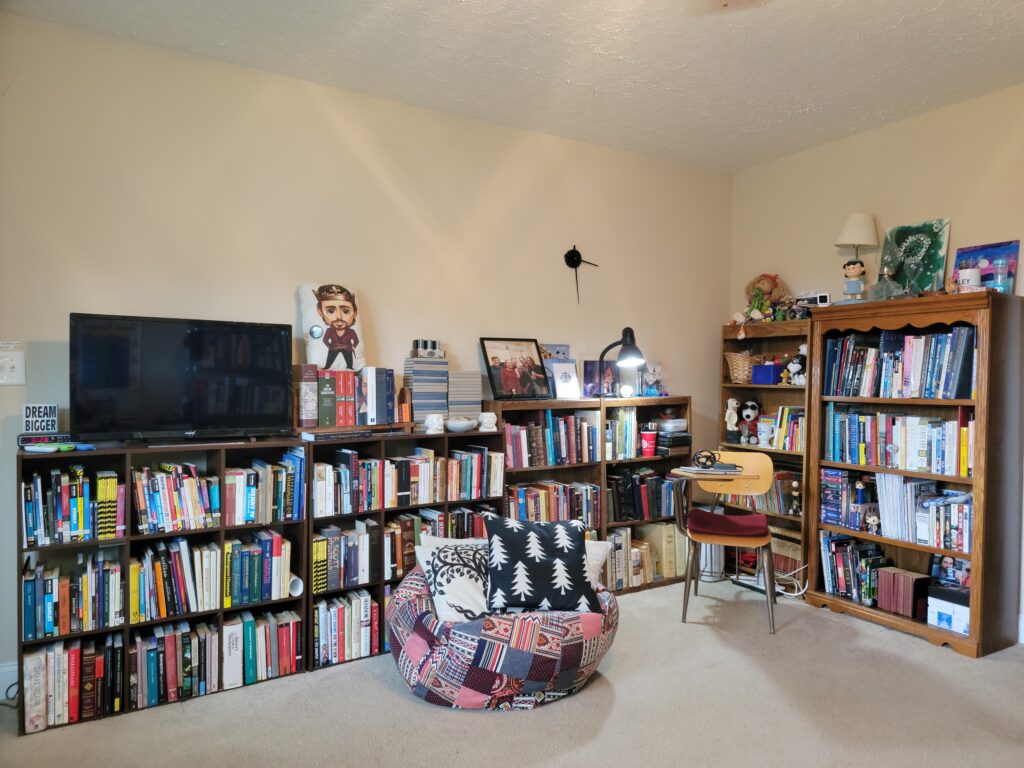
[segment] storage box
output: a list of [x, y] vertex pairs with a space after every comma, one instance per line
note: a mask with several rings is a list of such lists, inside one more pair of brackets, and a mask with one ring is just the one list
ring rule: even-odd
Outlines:
[[784, 366], [780, 364], [761, 364], [752, 366], [752, 384], [771, 385], [779, 384], [781, 380], [781, 376]]
[[970, 593], [968, 589], [938, 585], [933, 585], [928, 588], [928, 600], [927, 621], [929, 625], [966, 635], [970, 635], [969, 620], [969, 599]]

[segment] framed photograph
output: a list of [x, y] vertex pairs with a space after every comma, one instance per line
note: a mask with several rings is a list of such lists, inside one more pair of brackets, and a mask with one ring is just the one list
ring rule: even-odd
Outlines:
[[987, 289], [1013, 294], [1015, 276], [1019, 254], [1020, 240], [958, 248], [956, 253], [952, 278], [958, 287], [958, 292], [969, 292]]
[[536, 339], [481, 338], [480, 343], [492, 391], [495, 399], [550, 399], [552, 395], [551, 385], [542, 362], [543, 358]]
[[555, 360], [550, 362], [551, 372], [554, 383], [555, 396], [559, 399], [580, 399], [581, 391], [576, 364], [574, 360]]
[[971, 583], [970, 561], [961, 559], [948, 555], [933, 554], [931, 564], [930, 575], [941, 584], [949, 586], [970, 587]]

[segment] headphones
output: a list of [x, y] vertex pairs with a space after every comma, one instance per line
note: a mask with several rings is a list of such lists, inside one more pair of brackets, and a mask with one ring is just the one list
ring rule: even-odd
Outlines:
[[718, 463], [720, 456], [710, 450], [702, 449], [693, 454], [692, 464], [697, 467], [704, 469], [711, 469]]

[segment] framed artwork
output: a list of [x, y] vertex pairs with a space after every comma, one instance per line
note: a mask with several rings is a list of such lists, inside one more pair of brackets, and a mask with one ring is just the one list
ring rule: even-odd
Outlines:
[[541, 343], [540, 348], [542, 357], [542, 361], [548, 377], [551, 391], [556, 392], [554, 376], [552, 367], [555, 362], [573, 362], [575, 365], [575, 361], [570, 354], [570, 344]]
[[492, 391], [495, 399], [551, 399], [552, 389], [542, 361], [542, 356], [537, 339], [489, 338], [480, 338], [481, 349], [483, 354]]
[[[606, 359], [605, 364], [603, 389], [605, 396], [617, 397], [622, 396], [633, 396], [639, 394], [642, 390], [642, 381], [641, 368], [619, 368], [614, 361]], [[590, 360], [583, 363], [583, 397], [601, 397], [602, 389], [600, 380], [599, 361]]]
[[365, 353], [359, 313], [355, 293], [338, 283], [303, 283], [298, 290], [299, 308], [306, 353], [306, 362], [316, 364], [319, 369], [360, 371], [365, 365]]
[[660, 362], [647, 361], [642, 370], [642, 376], [643, 388], [641, 394], [644, 396], [659, 396], [667, 393], [663, 368]]
[[[1019, 255], [1020, 240], [958, 248], [956, 253], [952, 278], [962, 292], [968, 292], [972, 289], [990, 288], [1002, 292], [1013, 294], [1016, 269]], [[996, 266], [997, 261], [1001, 261], [998, 272]], [[965, 278], [961, 284], [961, 277]]]
[[950, 219], [945, 218], [909, 225], [896, 226], [887, 230], [883, 247], [883, 259], [888, 254], [890, 260], [898, 263], [894, 280], [905, 287], [910, 295], [917, 295], [926, 290], [937, 290], [943, 286], [945, 275], [945, 265], [948, 247]]
[[573, 360], [555, 360], [550, 361], [555, 394], [558, 399], [580, 399], [581, 391], [576, 364]]
[[950, 586], [971, 587], [970, 561], [961, 559], [948, 555], [933, 554], [931, 563], [930, 576], [935, 579], [941, 584]]

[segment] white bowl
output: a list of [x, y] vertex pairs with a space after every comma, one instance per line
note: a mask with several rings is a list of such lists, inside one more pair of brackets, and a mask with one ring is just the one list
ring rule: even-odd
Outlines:
[[447, 420], [446, 424], [448, 431], [455, 432], [466, 432], [475, 428], [478, 423], [476, 419], [460, 418], [452, 418]]

